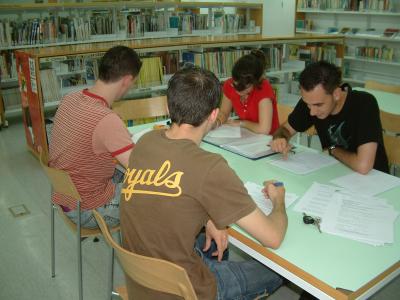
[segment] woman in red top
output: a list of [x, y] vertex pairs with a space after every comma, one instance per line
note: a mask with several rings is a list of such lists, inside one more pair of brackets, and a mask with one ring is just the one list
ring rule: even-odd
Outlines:
[[[216, 128], [225, 123], [234, 126], [240, 126], [248, 129], [256, 133], [271, 134], [279, 127], [276, 98], [273, 90], [268, 80], [264, 78], [266, 63], [265, 54], [260, 50], [252, 50], [251, 53], [243, 56], [236, 62], [232, 70], [232, 78], [226, 81], [223, 86], [223, 97], [218, 117], [216, 123]], [[233, 108], [240, 120], [228, 119]]]

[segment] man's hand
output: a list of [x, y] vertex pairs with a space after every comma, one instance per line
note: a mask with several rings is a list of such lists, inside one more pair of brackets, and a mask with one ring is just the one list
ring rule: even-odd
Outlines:
[[285, 160], [286, 158], [287, 160], [288, 154], [292, 148], [292, 145], [287, 142], [286, 138], [276, 138], [271, 141], [269, 145], [270, 145], [271, 149], [272, 150], [276, 152], [282, 153]]
[[269, 198], [275, 207], [279, 206], [280, 205], [284, 205], [285, 201], [285, 189], [283, 185], [279, 186], [278, 187], [274, 185], [275, 180], [264, 181], [264, 187], [263, 192], [266, 198]]
[[227, 249], [228, 243], [228, 234], [226, 229], [222, 230], [218, 230], [215, 226], [211, 220], [208, 220], [206, 227], [205, 234], [206, 232], [206, 239], [203, 251], [207, 251], [210, 247], [211, 245], [211, 241], [214, 240], [217, 246], [217, 251], [213, 252], [211, 256], [218, 256], [218, 261], [221, 261], [223, 256], [224, 251]]

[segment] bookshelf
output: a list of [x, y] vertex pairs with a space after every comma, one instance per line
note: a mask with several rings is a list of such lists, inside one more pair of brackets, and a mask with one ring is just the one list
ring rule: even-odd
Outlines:
[[347, 0], [330, 1], [324, 0], [298, 0], [297, 5], [296, 32], [338, 35], [343, 35], [345, 39], [346, 49], [344, 57], [344, 80], [358, 86], [363, 86], [366, 80], [372, 80], [392, 84], [400, 84], [400, 75], [397, 71], [400, 63], [400, 0], [365, 0], [361, 1]]
[[6, 112], [9, 116], [20, 112], [15, 106], [22, 101], [16, 88], [18, 84], [14, 50], [81, 44], [162, 38], [170, 38], [184, 36], [226, 35], [256, 34], [261, 32], [263, 7], [261, 2], [226, 2], [222, 3], [212, 2], [149, 1], [111, 1], [75, 3], [16, 3], [0, 4], [0, 67], [2, 75], [2, 86], [10, 89], [5, 96]]
[[18, 79], [21, 90], [21, 104], [27, 143], [30, 150], [37, 155], [37, 147], [41, 146], [47, 150], [48, 139], [45, 122], [45, 107], [57, 107], [62, 95], [74, 89], [78, 90], [91, 85], [96, 78], [96, 67], [98, 59], [111, 47], [117, 45], [124, 45], [135, 49], [139, 54], [144, 62], [137, 85], [127, 94], [123, 100], [133, 100], [139, 98], [157, 96], [165, 92], [167, 82], [174, 72], [185, 63], [191, 63], [210, 68], [223, 80], [230, 75], [230, 69], [235, 60], [246, 52], [253, 48], [259, 48], [268, 53], [269, 61], [269, 68], [266, 75], [277, 80], [276, 84], [279, 86], [278, 97], [283, 100], [290, 91], [288, 87], [294, 74], [301, 71], [306, 63], [319, 58], [323, 55], [327, 55], [335, 62], [341, 65], [343, 54], [343, 38], [326, 35], [312, 35], [300, 34], [290, 37], [264, 37], [260, 34], [249, 35], [186, 36], [171, 38], [135, 40], [116, 42], [69, 45], [55, 47], [35, 48], [16, 51], [16, 63], [18, 71]]

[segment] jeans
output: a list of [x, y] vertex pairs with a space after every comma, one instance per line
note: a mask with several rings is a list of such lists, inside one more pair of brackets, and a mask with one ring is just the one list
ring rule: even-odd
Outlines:
[[227, 260], [228, 255], [227, 254], [228, 250], [226, 250], [222, 261], [218, 262], [216, 258], [211, 256], [211, 253], [216, 250], [216, 245], [213, 241], [210, 251], [204, 252], [202, 251], [205, 240], [205, 234], [201, 233], [196, 240], [195, 249], [196, 251], [215, 276], [217, 283], [217, 300], [239, 300], [262, 299], [275, 291], [279, 287], [282, 285], [282, 278], [277, 274], [265, 266], [255, 260], [251, 259], [246, 261], [236, 262]]
[[[115, 170], [112, 180], [115, 185], [115, 190], [114, 195], [110, 202], [96, 209], [103, 217], [106, 223], [110, 227], [117, 226], [120, 222], [120, 216], [119, 205], [124, 174], [120, 170], [116, 169]], [[91, 210], [82, 210], [80, 214], [81, 214], [81, 227], [91, 229], [98, 228], [96, 220]], [[76, 225], [78, 222], [78, 210], [76, 209], [65, 213]]]

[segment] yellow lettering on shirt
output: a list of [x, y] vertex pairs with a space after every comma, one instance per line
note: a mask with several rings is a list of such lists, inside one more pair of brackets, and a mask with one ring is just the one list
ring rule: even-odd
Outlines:
[[[170, 197], [177, 197], [181, 195], [182, 191], [180, 184], [181, 178], [184, 173], [185, 172], [177, 171], [169, 174], [171, 167], [171, 162], [167, 159], [161, 166], [158, 170], [148, 169], [144, 170], [140, 169], [127, 169], [124, 179], [124, 184], [126, 181], [127, 185], [125, 189], [124, 187], [121, 192], [124, 196], [126, 201], [130, 200], [133, 194], [139, 194], [158, 195]], [[145, 188], [146, 186], [161, 187], [165, 187], [171, 190], [170, 193], [153, 190], [151, 191]]]

